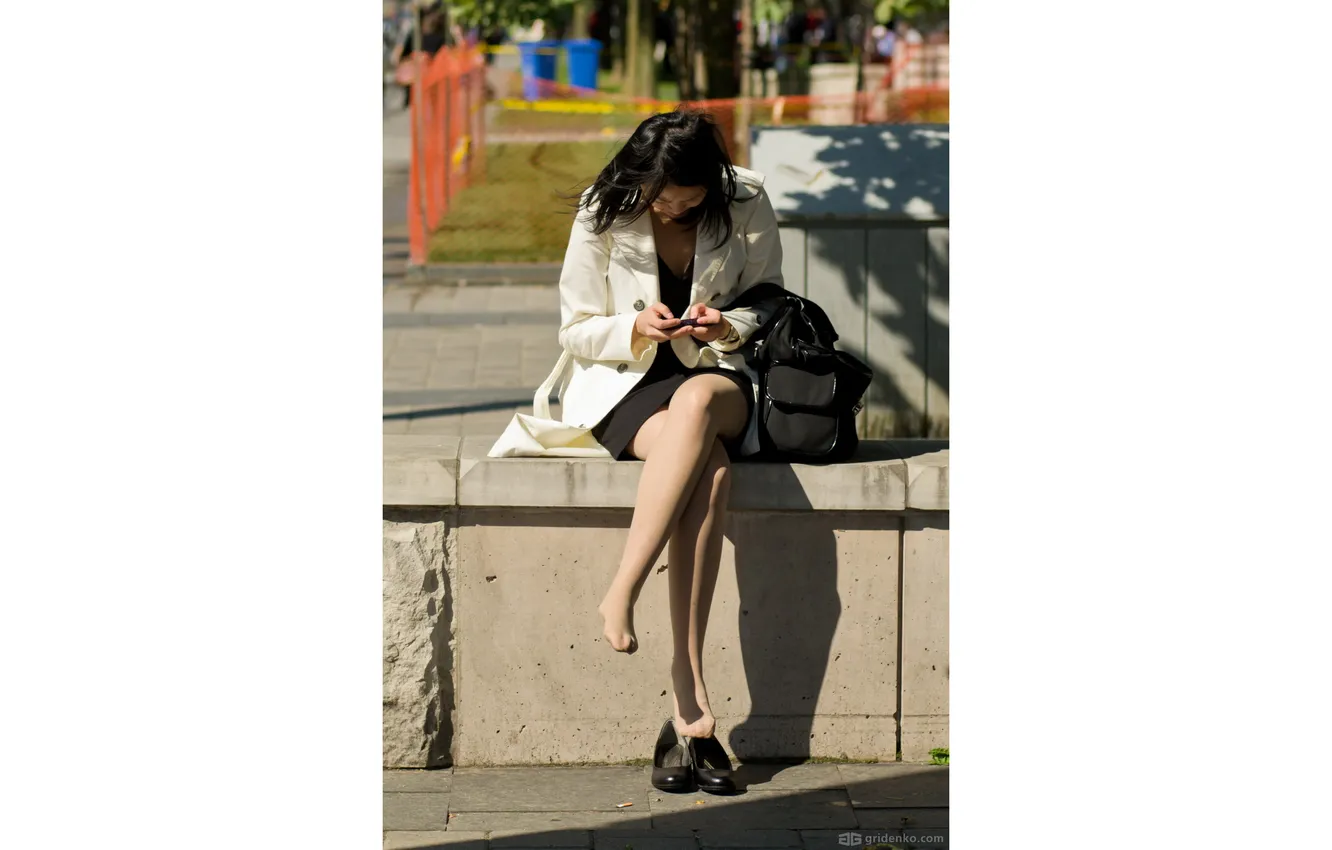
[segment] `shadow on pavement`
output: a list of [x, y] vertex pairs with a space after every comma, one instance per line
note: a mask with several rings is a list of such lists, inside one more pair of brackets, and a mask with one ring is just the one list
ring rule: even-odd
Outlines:
[[526, 405], [530, 408], [531, 404], [531, 396], [520, 398], [429, 409], [405, 412], [383, 414], [383, 421], [389, 421], [408, 420], [458, 415], [469, 413], [485, 412], [510, 409]]
[[[925, 765], [842, 765], [823, 782], [809, 781], [804, 788], [782, 787], [783, 775], [792, 765], [740, 765], [736, 772], [739, 793], [722, 797], [699, 792], [667, 793], [651, 789], [643, 772], [648, 802], [627, 788], [625, 795], [651, 811], [624, 814], [605, 808], [576, 811], [449, 811], [447, 794], [395, 794], [391, 805], [386, 795], [384, 830], [390, 834], [389, 847], [440, 850], [486, 846], [480, 834], [491, 833], [491, 847], [583, 847], [608, 848], [773, 847], [835, 848], [848, 845], [864, 848], [913, 847], [948, 848], [948, 768]], [[872, 779], [841, 779], [843, 769], [849, 774], [874, 772]], [[564, 767], [540, 768], [554, 782]], [[402, 798], [413, 805], [411, 815], [399, 803]], [[475, 844], [461, 844], [466, 834], [475, 836]]]

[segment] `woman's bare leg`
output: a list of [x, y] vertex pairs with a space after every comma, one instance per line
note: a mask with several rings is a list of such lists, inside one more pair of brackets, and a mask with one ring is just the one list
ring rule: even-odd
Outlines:
[[632, 626], [632, 608], [642, 584], [681, 515], [699, 479], [717, 437], [731, 437], [740, 434], [747, 423], [748, 402], [734, 382], [722, 376], [705, 374], [688, 378], [674, 394], [665, 412], [658, 411], [641, 429], [629, 447], [632, 454], [645, 460], [633, 516], [621, 563], [598, 610], [605, 619], [605, 637], [616, 651], [632, 652], [637, 648]]
[[720, 441], [716, 439], [699, 480], [668, 544], [670, 603], [674, 648], [672, 668], [676, 728], [679, 734], [694, 737], [712, 737], [715, 724], [703, 678], [702, 653], [706, 628], [719, 570], [731, 481], [729, 458]]

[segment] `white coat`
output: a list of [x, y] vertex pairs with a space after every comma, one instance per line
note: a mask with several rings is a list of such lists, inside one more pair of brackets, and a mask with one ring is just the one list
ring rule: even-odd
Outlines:
[[[641, 379], [655, 359], [659, 343], [640, 338], [638, 351], [632, 349], [634, 319], [642, 310], [660, 300], [657, 258], [649, 211], [630, 224], [616, 223], [600, 237], [593, 234], [590, 213], [583, 211], [575, 218], [560, 277], [561, 319], [559, 341], [572, 357], [572, 371], [561, 394], [562, 422], [582, 428], [594, 427]], [[732, 236], [717, 248], [719, 234], [699, 230], [689, 304], [724, 305], [758, 282], [782, 283], [782, 255], [776, 217], [759, 173], [736, 166], [737, 200], [731, 204]], [[686, 367], [734, 369], [748, 375], [757, 390], [757, 378], [737, 351], [766, 318], [762, 311], [749, 308], [722, 312], [741, 338], [730, 345], [715, 342], [702, 346], [690, 336], [671, 341], [674, 352]], [[753, 454], [758, 448], [755, 416], [751, 418], [740, 453]]]

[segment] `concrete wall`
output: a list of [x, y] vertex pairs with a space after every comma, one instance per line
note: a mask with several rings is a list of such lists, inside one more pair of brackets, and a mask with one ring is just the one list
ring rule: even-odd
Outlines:
[[[648, 758], [657, 729], [671, 713], [666, 556], [655, 566], [635, 610], [638, 653], [616, 654], [604, 643], [596, 607], [619, 560], [642, 464], [584, 460], [485, 459], [491, 439], [385, 435], [384, 536], [385, 673], [384, 750], [386, 767], [603, 762]], [[737, 758], [834, 758], [927, 761], [930, 747], [947, 746], [947, 447], [936, 440], [869, 443], [855, 462], [827, 467], [774, 464], [737, 465], [722, 565], [707, 634], [705, 673], [722, 744]]]
[[785, 286], [823, 306], [840, 333], [839, 347], [864, 359], [876, 372], [862, 415], [870, 436], [947, 436], [948, 410], [949, 277], [948, 125], [873, 125], [857, 127], [766, 128], [756, 131], [752, 157], [755, 168], [767, 174], [767, 185], [781, 224]]

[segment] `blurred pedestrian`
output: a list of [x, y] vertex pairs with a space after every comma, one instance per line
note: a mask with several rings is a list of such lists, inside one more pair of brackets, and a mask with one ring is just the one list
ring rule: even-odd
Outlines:
[[893, 54], [896, 38], [890, 22], [888, 25], [876, 25], [872, 33], [875, 40], [875, 47], [877, 55], [885, 62], [890, 62]]
[[[427, 57], [432, 57], [446, 45], [447, 37], [443, 9], [437, 4], [422, 12], [421, 20], [421, 51]], [[411, 102], [411, 94], [419, 67], [415, 60], [415, 33], [413, 24], [408, 29], [395, 62], [398, 69], [398, 82], [404, 87], [404, 108], [409, 107]]]
[[675, 71], [672, 61], [672, 55], [675, 47], [676, 29], [675, 17], [670, 7], [670, 0], [659, 0], [658, 8], [654, 19], [654, 56], [661, 64], [661, 79], [675, 79]]
[[487, 47], [486, 56], [486, 64], [493, 64], [495, 49], [505, 42], [506, 34], [504, 28], [498, 25], [494, 25], [485, 33], [484, 40]]

